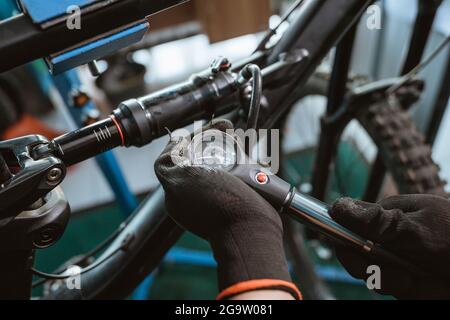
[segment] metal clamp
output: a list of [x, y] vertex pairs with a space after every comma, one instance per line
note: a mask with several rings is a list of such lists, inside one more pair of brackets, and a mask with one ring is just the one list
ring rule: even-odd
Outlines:
[[35, 135], [0, 142], [0, 152], [5, 161], [6, 167], [11, 172], [7, 180], [1, 182], [0, 191], [0, 226], [4, 225], [23, 211], [26, 210], [40, 199], [44, 197], [61, 183], [66, 173], [66, 169], [63, 163], [58, 159], [51, 156], [40, 159], [34, 159], [30, 153], [36, 146], [48, 143], [48, 140], [41, 136]]

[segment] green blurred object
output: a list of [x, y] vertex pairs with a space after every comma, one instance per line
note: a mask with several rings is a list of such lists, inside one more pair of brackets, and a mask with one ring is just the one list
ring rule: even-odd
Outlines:
[[[338, 147], [335, 170], [333, 175], [331, 176], [327, 194], [326, 202], [331, 203], [338, 198], [342, 196], [346, 196], [358, 199], [362, 198], [368, 179], [369, 166], [357, 150], [353, 144], [346, 142], [341, 142]], [[283, 176], [290, 177], [288, 181], [299, 189], [301, 189], [302, 185], [311, 183], [315, 154], [316, 150], [313, 148], [309, 148], [285, 156], [283, 163]]]

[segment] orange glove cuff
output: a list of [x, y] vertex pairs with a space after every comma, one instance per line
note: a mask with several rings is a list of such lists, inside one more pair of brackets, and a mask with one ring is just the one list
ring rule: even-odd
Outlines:
[[252, 291], [261, 290], [282, 290], [288, 292], [293, 295], [296, 300], [303, 300], [301, 293], [296, 286], [292, 283], [287, 281], [270, 279], [259, 279], [257, 280], [251, 280], [238, 283], [224, 290], [218, 295], [217, 300], [225, 300], [237, 295]]

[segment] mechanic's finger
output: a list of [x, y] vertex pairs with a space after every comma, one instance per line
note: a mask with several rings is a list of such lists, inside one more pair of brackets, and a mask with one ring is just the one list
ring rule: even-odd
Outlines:
[[335, 202], [329, 211], [330, 216], [337, 222], [355, 233], [372, 241], [383, 244], [384, 232], [390, 228], [391, 223], [396, 220], [390, 219], [393, 213], [389, 211], [385, 211], [380, 205], [352, 199], [350, 198], [341, 198]]
[[418, 211], [427, 207], [435, 207], [440, 204], [445, 208], [448, 206], [448, 199], [439, 196], [427, 194], [412, 194], [410, 195], [403, 195], [393, 196], [382, 200], [378, 202], [383, 208], [388, 210], [393, 209], [399, 209], [406, 213], [410, 212], [414, 212]]

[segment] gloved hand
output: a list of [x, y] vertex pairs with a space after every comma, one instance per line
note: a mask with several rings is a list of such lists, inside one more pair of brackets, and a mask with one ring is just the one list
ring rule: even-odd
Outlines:
[[[166, 206], [170, 215], [179, 225], [210, 242], [218, 266], [219, 288], [221, 292], [218, 299], [226, 299], [245, 292], [257, 290], [270, 289], [284, 290], [292, 294], [296, 298], [300, 298], [300, 294], [291, 280], [283, 247], [283, 229], [280, 217], [273, 207], [243, 182], [225, 171], [174, 164], [171, 155], [177, 156], [182, 155], [186, 140], [177, 143], [171, 141], [155, 164], [155, 171], [166, 193]], [[232, 125], [228, 122], [221, 121], [214, 124], [214, 128], [224, 130]]]
[[367, 267], [371, 265], [379, 265], [381, 272], [381, 289], [376, 291], [380, 293], [392, 295], [400, 299], [450, 299], [450, 201], [441, 197], [430, 195], [404, 195], [391, 197], [383, 200], [376, 204], [344, 198], [337, 201], [330, 210], [331, 217], [339, 223], [358, 234], [372, 241], [381, 245], [393, 253], [407, 260], [428, 272], [431, 276], [416, 276], [407, 271], [394, 266], [370, 259], [340, 246], [336, 247], [337, 257], [352, 276], [361, 279], [366, 279], [371, 275], [367, 273]]

